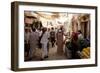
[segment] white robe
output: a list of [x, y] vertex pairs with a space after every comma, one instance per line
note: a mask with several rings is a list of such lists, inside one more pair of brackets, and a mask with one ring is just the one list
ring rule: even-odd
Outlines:
[[29, 41], [30, 43], [30, 57], [32, 57], [36, 51], [37, 46], [39, 38], [39, 36], [37, 32], [32, 32], [30, 35]]
[[42, 37], [40, 42], [43, 43], [48, 43], [49, 40], [48, 39], [50, 36], [51, 35], [47, 32], [45, 32]]
[[42, 37], [41, 39], [42, 49], [42, 58], [43, 58], [48, 55], [47, 46], [47, 44], [49, 40], [48, 41], [49, 36], [50, 36], [48, 32], [45, 32]]

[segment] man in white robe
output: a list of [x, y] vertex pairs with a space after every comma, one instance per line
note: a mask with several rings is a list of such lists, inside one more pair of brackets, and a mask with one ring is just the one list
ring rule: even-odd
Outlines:
[[31, 33], [30, 36], [29, 40], [30, 44], [30, 57], [31, 59], [35, 57], [35, 54], [38, 43], [39, 37], [38, 33], [37, 33], [35, 28], [33, 28]]
[[47, 58], [48, 57], [48, 53], [47, 46], [49, 39], [48, 39], [50, 35], [48, 34], [50, 33], [48, 33], [46, 28], [44, 28], [44, 33], [43, 33], [41, 38], [42, 50], [43, 50], [42, 53], [42, 59]]

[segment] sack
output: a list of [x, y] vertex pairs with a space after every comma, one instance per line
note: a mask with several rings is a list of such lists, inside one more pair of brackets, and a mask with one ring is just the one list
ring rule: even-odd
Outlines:
[[81, 58], [86, 58], [84, 59], [90, 58], [90, 47], [86, 47], [88, 48], [84, 48], [81, 53]]

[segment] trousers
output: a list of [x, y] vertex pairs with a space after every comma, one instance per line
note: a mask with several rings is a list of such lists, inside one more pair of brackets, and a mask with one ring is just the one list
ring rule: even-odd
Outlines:
[[47, 43], [42, 43], [42, 58], [43, 58], [48, 55], [47, 47]]

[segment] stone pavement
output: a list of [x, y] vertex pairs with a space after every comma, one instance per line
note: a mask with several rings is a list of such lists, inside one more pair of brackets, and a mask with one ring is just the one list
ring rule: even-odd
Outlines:
[[[50, 46], [48, 54], [48, 58], [44, 59], [43, 61], [48, 60], [62, 60], [67, 59], [65, 55], [64, 54], [60, 55], [57, 54], [57, 46], [55, 45], [56, 46], [52, 48], [51, 46]], [[42, 54], [41, 49], [37, 49], [36, 52], [36, 57], [35, 57], [31, 60], [26, 60], [29, 61], [42, 61], [40, 59], [41, 59]]]

